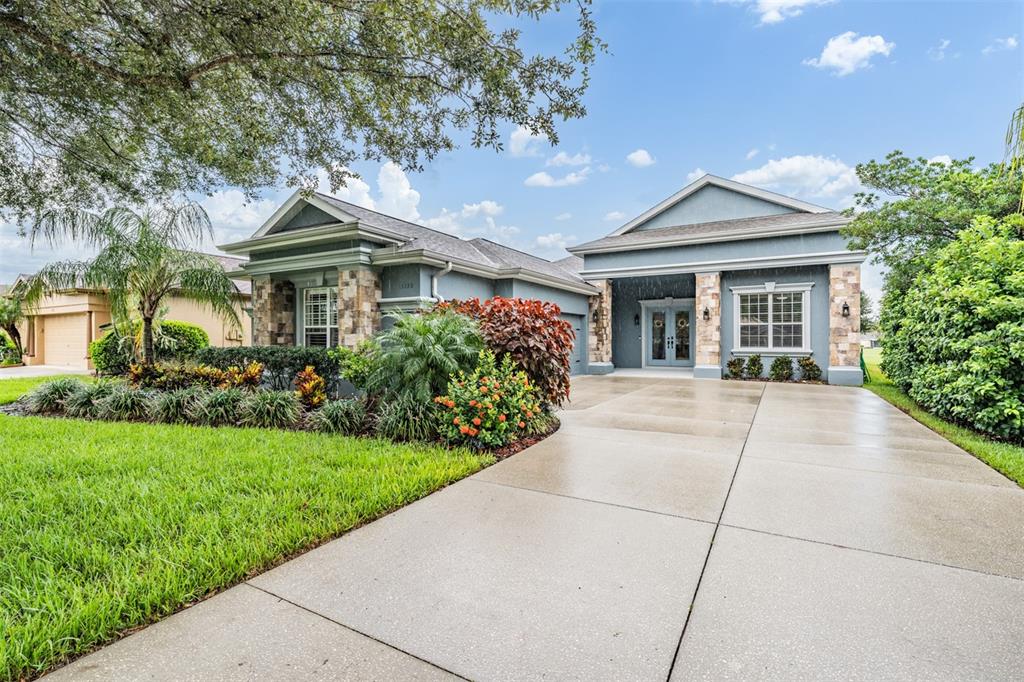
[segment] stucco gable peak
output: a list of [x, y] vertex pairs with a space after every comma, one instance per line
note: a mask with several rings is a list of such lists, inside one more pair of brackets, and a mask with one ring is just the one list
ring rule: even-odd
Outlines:
[[711, 174], [704, 174], [672, 195], [628, 222], [613, 232], [609, 236], [623, 235], [630, 232], [693, 195], [706, 187], [712, 186], [772, 203], [800, 213], [830, 213], [830, 209], [746, 184]]

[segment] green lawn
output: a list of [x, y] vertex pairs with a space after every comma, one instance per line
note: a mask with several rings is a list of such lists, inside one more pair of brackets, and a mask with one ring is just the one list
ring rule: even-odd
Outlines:
[[865, 383], [865, 387], [925, 425], [1024, 487], [1024, 447], [1008, 443], [992, 440], [970, 429], [950, 423], [928, 412], [916, 404], [911, 397], [891, 382], [881, 370], [881, 348], [864, 349], [864, 356], [871, 380]]
[[58, 376], [30, 377], [18, 378], [0, 378], [0, 405], [7, 404], [13, 402], [26, 393], [42, 383], [60, 378], [64, 378], [68, 377], [87, 381], [94, 380], [88, 375], [60, 375]]
[[298, 432], [94, 422], [0, 416], [0, 680], [38, 675], [67, 658], [116, 637], [117, 632], [164, 617], [186, 604], [253, 575], [282, 559], [395, 509], [484, 467], [492, 458], [464, 451]]

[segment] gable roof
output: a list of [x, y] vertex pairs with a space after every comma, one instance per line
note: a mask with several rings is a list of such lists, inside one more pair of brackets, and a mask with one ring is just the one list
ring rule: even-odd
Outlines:
[[687, 185], [677, 192], [628, 222], [608, 236], [622, 235], [630, 232], [707, 186], [714, 186], [782, 206], [800, 213], [832, 213], [830, 209], [738, 182], [709, 174], [706, 174]]
[[574, 254], [580, 254], [658, 248], [691, 244], [761, 238], [791, 234], [801, 234], [836, 231], [848, 223], [851, 219], [838, 212], [819, 213], [794, 213], [693, 224], [616, 234], [568, 248]]
[[[297, 190], [250, 239], [220, 247], [228, 252], [246, 253], [248, 248], [267, 248], [291, 239], [315, 238], [323, 241], [340, 236], [342, 231], [383, 244], [372, 256], [371, 263], [386, 265], [408, 262], [455, 262], [456, 268], [494, 279], [507, 277], [524, 279], [589, 294], [597, 291], [576, 273], [544, 259], [483, 238], [465, 239], [351, 203], [326, 194], [315, 192], [305, 197]], [[304, 207], [303, 200], [337, 219], [336, 223], [298, 227], [277, 233], [274, 228], [295, 216]]]

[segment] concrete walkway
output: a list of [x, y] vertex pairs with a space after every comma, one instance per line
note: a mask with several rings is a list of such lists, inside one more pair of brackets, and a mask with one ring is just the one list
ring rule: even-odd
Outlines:
[[35, 365], [33, 366], [17, 366], [0, 368], [0, 380], [8, 378], [21, 378], [40, 377], [69, 374], [90, 374], [90, 370], [84, 370], [70, 367], [47, 365]]
[[559, 433], [529, 450], [83, 659], [52, 675], [56, 679], [431, 679], [459, 677], [483, 680], [555, 679], [620, 680], [1017, 678], [1024, 666], [1024, 491], [865, 390], [838, 387], [617, 377], [581, 377]]

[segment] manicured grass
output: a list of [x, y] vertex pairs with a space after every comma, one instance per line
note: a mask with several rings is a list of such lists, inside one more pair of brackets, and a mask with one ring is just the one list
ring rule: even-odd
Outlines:
[[60, 378], [65, 378], [69, 377], [87, 381], [94, 380], [88, 375], [53, 375], [55, 376], [31, 377], [4, 378], [0, 375], [0, 405], [9, 404], [42, 383]]
[[890, 381], [880, 368], [881, 356], [881, 348], [873, 348], [864, 350], [864, 356], [871, 380], [863, 386], [871, 391], [1006, 476], [1024, 487], [1024, 447], [991, 439], [968, 428], [948, 422], [924, 410], [908, 395]]
[[299, 432], [98, 422], [0, 415], [0, 680], [37, 675], [73, 655], [115, 638], [117, 632], [164, 617], [186, 604], [261, 571], [281, 559], [384, 514], [482, 468], [493, 459], [466, 451]]

